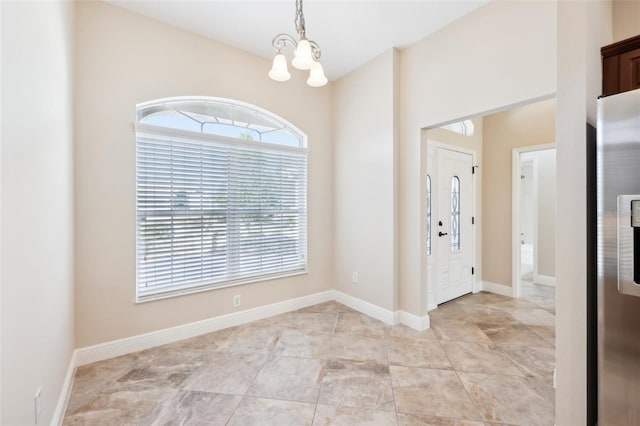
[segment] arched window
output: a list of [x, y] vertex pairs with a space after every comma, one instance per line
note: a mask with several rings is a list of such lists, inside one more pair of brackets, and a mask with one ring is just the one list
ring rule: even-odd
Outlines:
[[427, 211], [427, 218], [426, 222], [427, 230], [427, 256], [431, 255], [431, 249], [432, 245], [431, 244], [432, 241], [431, 236], [431, 218], [432, 214], [431, 207], [431, 176], [427, 174], [426, 189], [427, 195], [426, 199]]
[[215, 98], [172, 98], [138, 105], [136, 129], [137, 297], [139, 301], [293, 274], [306, 271], [307, 163], [306, 136], [286, 121], [259, 108], [232, 100]]
[[456, 133], [466, 136], [473, 136], [474, 132], [474, 126], [472, 120], [467, 119], [467, 120], [460, 121], [456, 122], [443, 126], [443, 128]]
[[451, 228], [450, 232], [451, 236], [451, 248], [452, 252], [460, 251], [460, 204], [461, 200], [460, 187], [460, 180], [457, 176], [453, 176], [451, 183]]

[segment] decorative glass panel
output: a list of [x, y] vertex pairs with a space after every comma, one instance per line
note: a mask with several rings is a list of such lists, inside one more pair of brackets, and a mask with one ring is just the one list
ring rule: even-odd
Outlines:
[[200, 133], [294, 147], [304, 147], [304, 142], [302, 135], [289, 124], [271, 114], [256, 107], [231, 100], [218, 98], [202, 98], [192, 99], [172, 98], [158, 102], [147, 103], [138, 107], [137, 114], [139, 123]]
[[431, 209], [431, 179], [430, 175], [427, 175], [427, 180], [426, 184], [427, 196], [426, 200], [427, 208], [427, 219], [426, 223], [427, 227], [427, 256], [431, 255], [431, 214], [432, 216]]
[[474, 132], [474, 126], [472, 120], [466, 120], [462, 121], [456, 122], [443, 126], [444, 129], [466, 136], [473, 136]]
[[451, 248], [452, 252], [460, 251], [460, 182], [459, 177], [455, 176], [452, 178], [451, 191], [451, 228], [450, 232], [451, 238]]

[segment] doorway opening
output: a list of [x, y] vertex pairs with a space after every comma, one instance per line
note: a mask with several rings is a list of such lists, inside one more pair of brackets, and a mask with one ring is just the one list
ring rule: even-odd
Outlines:
[[[518, 207], [521, 176], [520, 154], [533, 157], [536, 151], [554, 152], [556, 103], [553, 97], [512, 106], [480, 115], [460, 118], [456, 121], [422, 129], [420, 162], [421, 166], [421, 291], [425, 296], [426, 312], [434, 310], [444, 301], [438, 293], [440, 285], [446, 285], [448, 277], [441, 274], [447, 270], [446, 259], [437, 247], [451, 236], [438, 234], [450, 232], [443, 228], [450, 227], [439, 207], [445, 189], [438, 184], [438, 148], [445, 148], [473, 154], [473, 215], [469, 226], [461, 216], [461, 224], [472, 228], [473, 235], [472, 292], [486, 292], [508, 297], [520, 297], [522, 274], [538, 287], [547, 286], [542, 290], [554, 297], [555, 257], [555, 243], [552, 249], [537, 249], [544, 244], [546, 236], [538, 237], [539, 232], [552, 231], [555, 240], [555, 226], [541, 226], [536, 219], [522, 226], [526, 235], [521, 236]], [[539, 197], [555, 198], [555, 176], [552, 183], [539, 183], [537, 188], [529, 187], [529, 192]], [[521, 306], [537, 306], [555, 314], [555, 302], [549, 301], [542, 306], [531, 303], [513, 302]], [[523, 168], [526, 174], [535, 174], [534, 167], [537, 160], [530, 158]], [[552, 258], [552, 270], [547, 267], [548, 258]], [[450, 176], [445, 180], [451, 193]], [[539, 202], [532, 198], [529, 205]], [[511, 163], [515, 151], [517, 160]], [[521, 262], [523, 252], [525, 264]]]
[[551, 308], [555, 308], [555, 208], [556, 186], [555, 145], [539, 145], [531, 147], [513, 149], [513, 169], [512, 188], [513, 216], [512, 220], [513, 230], [513, 272], [514, 296], [529, 300], [541, 306]]

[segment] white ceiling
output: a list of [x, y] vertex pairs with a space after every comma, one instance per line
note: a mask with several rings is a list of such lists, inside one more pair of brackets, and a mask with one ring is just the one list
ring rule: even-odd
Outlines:
[[[318, 43], [322, 50], [321, 62], [329, 79], [338, 79], [391, 47], [403, 48], [410, 45], [483, 5], [490, 0], [416, 0], [412, 1], [396, 0], [370, 0], [348, 1], [326, 0], [305, 0], [303, 6], [308, 38]], [[258, 55], [270, 59], [275, 53], [271, 45], [272, 37], [280, 33], [287, 33], [295, 36], [295, 0], [239, 0], [215, 1], [191, 0], [173, 1], [107, 0], [113, 4]]]

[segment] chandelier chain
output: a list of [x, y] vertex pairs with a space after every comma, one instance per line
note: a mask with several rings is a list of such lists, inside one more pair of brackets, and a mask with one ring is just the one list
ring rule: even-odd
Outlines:
[[296, 14], [295, 21], [296, 29], [301, 39], [306, 38], [305, 17], [304, 19], [302, 0], [296, 0]]

